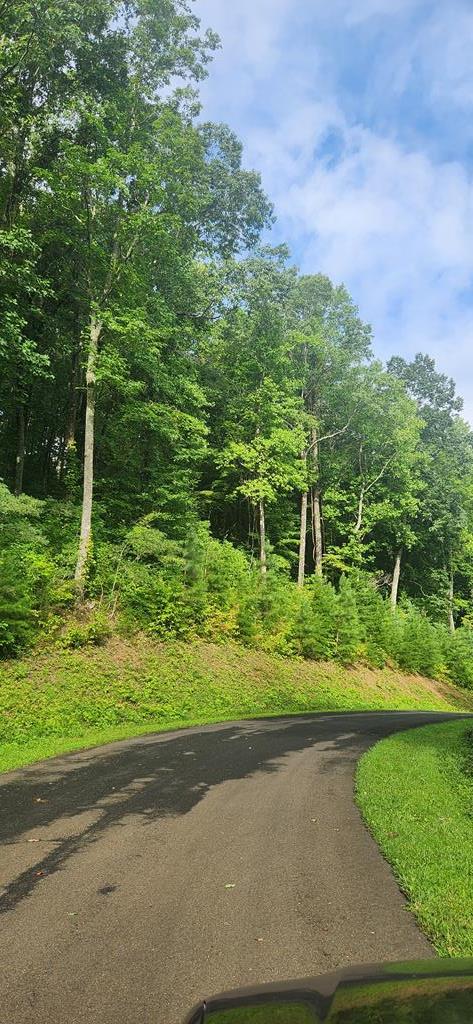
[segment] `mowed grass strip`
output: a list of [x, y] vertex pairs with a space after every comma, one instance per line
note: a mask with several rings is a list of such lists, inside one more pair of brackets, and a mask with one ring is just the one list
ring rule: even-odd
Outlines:
[[389, 862], [421, 926], [441, 956], [473, 956], [473, 775], [471, 771], [471, 742], [467, 738], [473, 727], [473, 721], [458, 721], [445, 724], [425, 727], [398, 734], [376, 744], [360, 761], [357, 774], [357, 800], [369, 828]]
[[282, 714], [352, 710], [458, 710], [471, 695], [416, 676], [406, 676], [392, 669], [374, 670], [361, 666], [349, 669], [334, 663], [317, 663], [276, 656], [228, 644], [154, 644], [144, 637], [129, 641], [115, 638], [102, 647], [68, 651], [38, 652], [25, 659], [4, 664], [0, 670], [0, 772], [9, 770], [50, 756], [143, 734], [191, 725]]

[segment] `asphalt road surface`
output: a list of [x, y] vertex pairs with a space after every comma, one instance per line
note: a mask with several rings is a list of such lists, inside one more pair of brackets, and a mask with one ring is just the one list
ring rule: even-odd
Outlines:
[[406, 907], [389, 868], [362, 823], [353, 801], [353, 774], [358, 757], [379, 738], [397, 730], [446, 719], [445, 715], [410, 713], [361, 713], [321, 715], [228, 724], [139, 739], [59, 758], [0, 777], [0, 1020], [4, 1024], [178, 1024], [196, 1000], [223, 989], [316, 974], [348, 964], [429, 956], [434, 953]]

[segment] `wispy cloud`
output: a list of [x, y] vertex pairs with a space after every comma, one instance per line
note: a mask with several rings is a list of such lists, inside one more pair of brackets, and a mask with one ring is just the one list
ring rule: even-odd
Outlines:
[[473, 129], [470, 109], [473, 102], [473, 13], [469, 1], [455, 0], [437, 5], [421, 0], [334, 0], [302, 0], [297, 6], [290, 0], [246, 0], [196, 0], [197, 13], [221, 33], [223, 45], [203, 94], [207, 115], [232, 122], [246, 144], [247, 161], [259, 167], [278, 214], [277, 238], [286, 238], [304, 271], [325, 271], [337, 281], [344, 280], [359, 304], [363, 316], [374, 324], [377, 351], [383, 355], [429, 350], [442, 368], [455, 376], [466, 399], [466, 411], [473, 421], [473, 172], [468, 158]]

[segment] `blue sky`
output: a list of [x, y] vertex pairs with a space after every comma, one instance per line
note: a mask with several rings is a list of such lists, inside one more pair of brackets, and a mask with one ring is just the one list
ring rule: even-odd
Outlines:
[[440, 368], [454, 377], [465, 400], [465, 414], [473, 420], [473, 0], [195, 0], [195, 10], [204, 25], [218, 30], [223, 43], [201, 92], [207, 117], [229, 122], [245, 144], [245, 163], [259, 169], [278, 218], [273, 241], [286, 240], [303, 272], [325, 272], [335, 281], [347, 284], [365, 320], [373, 324], [376, 353], [385, 358], [395, 352], [409, 357], [422, 350], [434, 355]]

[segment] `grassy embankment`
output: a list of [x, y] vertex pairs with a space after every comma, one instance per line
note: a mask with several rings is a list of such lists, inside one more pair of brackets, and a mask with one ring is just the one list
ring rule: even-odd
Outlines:
[[468, 695], [451, 687], [389, 669], [375, 671], [362, 667], [347, 669], [334, 663], [317, 663], [268, 655], [234, 646], [219, 646], [205, 643], [156, 645], [145, 639], [133, 644], [114, 639], [101, 648], [37, 653], [19, 661], [5, 662], [0, 671], [0, 770], [6, 770], [50, 756], [148, 732], [231, 719], [313, 711], [383, 709], [428, 710], [453, 710], [465, 705]]
[[380, 742], [363, 757], [358, 767], [357, 790], [358, 802], [371, 831], [390, 863], [416, 917], [441, 956], [473, 956], [473, 746], [471, 721], [458, 721], [443, 725], [429, 726], [396, 735]]

